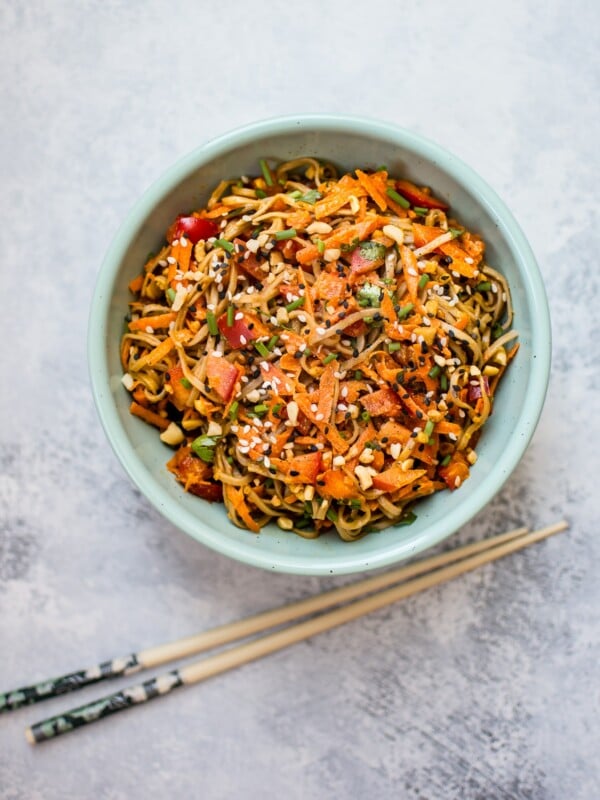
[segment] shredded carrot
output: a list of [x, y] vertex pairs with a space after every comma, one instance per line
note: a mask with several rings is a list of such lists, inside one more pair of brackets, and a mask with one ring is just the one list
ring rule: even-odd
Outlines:
[[134, 401], [130, 405], [129, 409], [131, 414], [138, 417], [148, 423], [162, 430], [166, 430], [170, 423], [169, 419], [162, 417], [158, 414]]
[[175, 320], [177, 316], [176, 312], [168, 312], [163, 314], [153, 315], [139, 318], [128, 323], [128, 327], [130, 331], [142, 331], [148, 328], [155, 330], [164, 328], [168, 328], [171, 323]]

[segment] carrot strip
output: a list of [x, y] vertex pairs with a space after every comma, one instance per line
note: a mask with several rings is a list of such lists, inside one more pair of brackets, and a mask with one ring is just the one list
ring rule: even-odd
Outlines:
[[388, 204], [385, 189], [387, 178], [387, 173], [383, 171], [368, 175], [357, 168], [356, 173], [359, 181], [369, 195], [377, 205], [381, 211], [386, 211]]
[[132, 362], [130, 369], [133, 371], [137, 371], [149, 366], [153, 366], [159, 362], [173, 350], [175, 343], [171, 337], [168, 337], [151, 351], [137, 360]]
[[148, 423], [162, 430], [166, 430], [170, 423], [168, 419], [162, 417], [158, 414], [134, 401], [131, 402], [129, 409], [131, 414], [138, 417]]
[[144, 278], [143, 274], [138, 276], [131, 280], [128, 285], [129, 290], [134, 294], [138, 294], [143, 286]]
[[130, 331], [143, 331], [150, 327], [153, 330], [164, 328], [167, 328], [177, 317], [177, 312], [168, 312], [166, 313], [152, 316], [142, 317], [136, 320], [129, 322], [128, 327]]

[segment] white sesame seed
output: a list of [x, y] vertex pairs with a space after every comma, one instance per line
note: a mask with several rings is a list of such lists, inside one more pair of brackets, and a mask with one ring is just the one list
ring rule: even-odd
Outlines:
[[317, 413], [315, 416], [315, 420], [320, 421], [322, 421], [324, 418], [324, 414], [322, 413]]
[[265, 456], [263, 460], [263, 464], [267, 469], [270, 468], [271, 464], [269, 457]]
[[247, 340], [245, 336], [244, 335], [240, 335], [239, 340], [240, 338], [240, 342], [242, 345], [246, 345], [247, 344]]
[[469, 264], [473, 264], [474, 263], [474, 259], [471, 257], [468, 256], [464, 258], [465, 262]]
[[236, 320], [240, 320], [244, 319], [244, 315], [242, 312], [238, 312], [237, 314], [236, 312], [234, 319]]
[[175, 258], [171, 257], [173, 256], [168, 256], [166, 260], [167, 260], [168, 264], [173, 264], [177, 263]]

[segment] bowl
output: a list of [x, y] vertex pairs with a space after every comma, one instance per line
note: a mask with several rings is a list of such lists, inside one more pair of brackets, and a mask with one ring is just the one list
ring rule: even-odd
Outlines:
[[[550, 367], [550, 320], [544, 287], [533, 253], [512, 214], [492, 189], [469, 167], [441, 147], [416, 134], [384, 122], [346, 116], [310, 114], [256, 122], [204, 144], [176, 163], [145, 192], [126, 218], [110, 246], [100, 270], [91, 308], [88, 337], [89, 365], [94, 398], [104, 430], [121, 464], [142, 493], [170, 522], [206, 546], [245, 563], [271, 570], [308, 575], [341, 574], [368, 570], [396, 563], [442, 541], [477, 514], [497, 493], [522, 457], [536, 426], [545, 397]], [[328, 159], [345, 168], [387, 166], [391, 174], [400, 175], [432, 187], [437, 195], [449, 201], [459, 220], [485, 238], [488, 262], [505, 273], [511, 288], [521, 349], [500, 385], [493, 416], [488, 420], [477, 449], [478, 459], [466, 484], [457, 492], [439, 492], [417, 504], [418, 519], [411, 526], [392, 527], [350, 543], [331, 534], [308, 540], [270, 525], [257, 534], [233, 526], [221, 504], [211, 504], [185, 492], [164, 467], [172, 451], [160, 441], [156, 431], [128, 413], [130, 396], [121, 383], [119, 342], [129, 297], [127, 283], [137, 274], [148, 252], [158, 249], [166, 230], [178, 213], [203, 205], [220, 178], [257, 173], [259, 158], [286, 160], [308, 154]]]

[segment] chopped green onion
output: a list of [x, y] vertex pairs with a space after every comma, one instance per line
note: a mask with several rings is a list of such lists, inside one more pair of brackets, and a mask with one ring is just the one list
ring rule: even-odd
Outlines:
[[303, 202], [313, 205], [317, 202], [316, 201], [322, 197], [322, 195], [318, 190], [311, 189], [303, 195], [301, 195], [298, 199]]
[[325, 242], [319, 239], [316, 243], [319, 253], [322, 254], [324, 253], [326, 248], [325, 246]]
[[361, 501], [358, 499], [350, 499], [350, 504], [352, 508], [357, 509], [361, 508]]
[[443, 465], [441, 466], [446, 466], [450, 463], [451, 459], [451, 454], [449, 454], [445, 456], [441, 463]]
[[363, 374], [361, 370], [356, 370], [354, 373], [354, 379], [358, 381], [362, 380]]
[[442, 391], [446, 391], [448, 387], [448, 383], [447, 378], [445, 374], [442, 374], [441, 378], [440, 379], [440, 384]]
[[227, 325], [228, 327], [232, 327], [234, 323], [234, 310], [233, 306], [229, 305], [227, 311]]
[[233, 465], [234, 461], [233, 457], [229, 455], [225, 457], [227, 461], [230, 465]]
[[269, 340], [267, 344], [267, 347], [270, 351], [273, 350], [279, 339], [279, 335], [275, 333]]
[[261, 169], [266, 184], [270, 187], [274, 185], [272, 174], [265, 160], [261, 158], [259, 162]]
[[259, 404], [254, 406], [254, 412], [258, 415], [262, 415], [268, 412], [268, 406], [265, 404]]
[[491, 332], [492, 338], [492, 340], [495, 340], [502, 336], [504, 332], [504, 328], [503, 327], [500, 323], [496, 323], [493, 327]]
[[424, 428], [424, 432], [427, 437], [431, 437], [431, 435], [434, 429], [434, 424], [432, 420], [428, 420]]
[[208, 326], [209, 332], [213, 337], [219, 334], [219, 330], [214, 312], [208, 310], [206, 320]]
[[283, 404], [281, 403], [277, 403], [274, 407], [273, 405], [272, 411], [273, 415], [278, 415], [281, 410], [283, 406]]
[[413, 211], [420, 216], [425, 216], [429, 213], [429, 209], [424, 207], [413, 206]]
[[427, 284], [429, 282], [430, 278], [429, 274], [425, 273], [421, 276], [421, 277], [418, 283], [418, 285], [419, 289], [420, 289], [424, 288]]
[[305, 301], [305, 297], [303, 296], [298, 298], [294, 301], [285, 306], [287, 312], [293, 311], [299, 308], [304, 305]]
[[393, 342], [388, 345], [388, 351], [391, 353], [396, 352], [401, 349], [402, 345], [398, 342]]
[[491, 291], [492, 285], [490, 281], [484, 281], [475, 286], [475, 290], [481, 292], [487, 291]]
[[308, 501], [304, 501], [304, 510], [305, 514], [311, 514], [312, 516], [312, 503]]
[[[295, 528], [302, 530], [307, 528], [311, 525], [313, 521], [312, 517], [305, 516], [298, 520], [295, 524]], [[311, 516], [312, 514], [312, 507], [311, 509]]]
[[388, 169], [386, 165], [381, 165], [376, 168], [375, 172], [386, 171], [387, 173]]
[[338, 358], [338, 354], [336, 353], [329, 353], [331, 354], [327, 355], [323, 362], [324, 365], [327, 365]]
[[230, 253], [234, 252], [234, 245], [230, 242], [226, 240], [222, 239], [217, 239], [214, 243], [215, 247], [220, 247]]
[[262, 224], [258, 224], [254, 229], [251, 235], [251, 239], [256, 239], [264, 227], [264, 225]]
[[207, 463], [212, 463], [214, 460], [214, 448], [217, 443], [217, 438], [204, 435], [196, 438], [191, 444], [192, 451], [200, 458]]
[[298, 190], [296, 190], [291, 192], [288, 196], [292, 199], [298, 199], [302, 197], [302, 192]]
[[290, 239], [296, 237], [297, 233], [294, 228], [284, 230], [275, 232], [275, 240], [285, 240]]
[[430, 369], [428, 373], [428, 376], [432, 378], [436, 378], [439, 374], [441, 371], [440, 365], [436, 365]]
[[311, 350], [308, 348], [306, 348], [303, 352], [303, 356], [306, 357], [310, 356], [311, 354]]
[[410, 512], [396, 523], [397, 526], [407, 526], [413, 524], [417, 518], [416, 514], [414, 512]]
[[255, 191], [256, 195], [259, 199], [263, 199], [267, 197], [267, 195], [265, 191], [259, 188], [258, 187]]
[[180, 382], [186, 389], [190, 389], [192, 388], [192, 384], [191, 383], [186, 377], [181, 377]]
[[406, 209], [410, 208], [410, 203], [401, 195], [392, 188], [390, 187], [386, 189], [386, 194], [393, 200], [402, 207]]
[[171, 304], [173, 303], [175, 299], [176, 293], [174, 289], [170, 287], [171, 288], [167, 288], [166, 295], [168, 299]]
[[327, 511], [326, 515], [327, 519], [328, 519], [333, 522], [337, 521], [338, 517], [337, 513], [331, 508]]
[[264, 342], [254, 342], [254, 346], [258, 353], [265, 358], [269, 356], [270, 352]]
[[366, 422], [368, 422], [369, 421], [371, 417], [369, 412], [365, 410], [361, 414], [361, 419]]
[[465, 231], [461, 229], [449, 228], [449, 232], [451, 232], [454, 238], [461, 236], [464, 232]]
[[414, 303], [409, 303], [405, 306], [401, 307], [397, 313], [398, 320], [401, 320], [408, 316], [414, 307]]
[[239, 406], [239, 402], [238, 401], [234, 401], [231, 405], [229, 411], [229, 417], [232, 419], [236, 419], [237, 417], [238, 410]]

